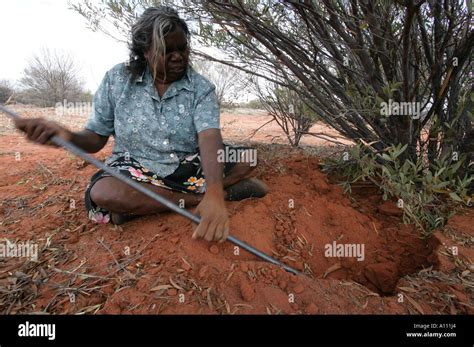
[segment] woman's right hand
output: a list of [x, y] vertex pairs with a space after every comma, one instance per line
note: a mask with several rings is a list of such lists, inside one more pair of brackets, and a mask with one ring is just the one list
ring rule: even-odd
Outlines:
[[71, 141], [73, 133], [56, 122], [47, 120], [43, 118], [34, 118], [30, 119], [24, 118], [19, 119], [14, 119], [15, 127], [20, 130], [26, 133], [28, 140], [41, 144], [45, 144], [55, 146], [50, 140], [53, 136], [57, 136], [62, 138], [68, 141]]

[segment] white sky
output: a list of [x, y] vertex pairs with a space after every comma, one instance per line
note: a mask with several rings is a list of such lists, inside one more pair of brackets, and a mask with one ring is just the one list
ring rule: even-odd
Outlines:
[[0, 1], [0, 27], [2, 51], [0, 55], [0, 79], [6, 79], [14, 82], [21, 78], [23, 69], [27, 66], [28, 59], [43, 47], [60, 50], [71, 55], [78, 64], [87, 89], [94, 93], [106, 71], [115, 65], [128, 59], [128, 51], [126, 44], [117, 42], [102, 33], [92, 31], [86, 27], [85, 19], [73, 10], [68, 9], [67, 0], [15, 0], [15, 1]]

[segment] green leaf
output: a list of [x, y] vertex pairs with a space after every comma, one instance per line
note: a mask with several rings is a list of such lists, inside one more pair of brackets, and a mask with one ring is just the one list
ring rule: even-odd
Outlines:
[[439, 176], [445, 171], [446, 167], [442, 167], [440, 170], [435, 173], [435, 177], [438, 177]]
[[388, 177], [392, 176], [391, 175], [391, 174], [387, 167], [383, 166], [382, 167], [382, 172]]
[[454, 174], [459, 168], [462, 164], [464, 160], [461, 159], [459, 160], [451, 167], [451, 172]]
[[452, 191], [449, 195], [454, 201], [461, 202], [463, 201], [459, 196], [457, 193], [453, 192]]
[[433, 186], [433, 189], [434, 191], [439, 190], [443, 190], [441, 189], [446, 187], [451, 183], [448, 181], [443, 181], [445, 182], [441, 182]]
[[427, 183], [431, 183], [432, 181], [433, 176], [432, 175], [431, 171], [428, 171], [426, 174], [426, 181]]
[[363, 30], [367, 28], [368, 28], [369, 24], [365, 21], [362, 21], [359, 26], [359, 28]]

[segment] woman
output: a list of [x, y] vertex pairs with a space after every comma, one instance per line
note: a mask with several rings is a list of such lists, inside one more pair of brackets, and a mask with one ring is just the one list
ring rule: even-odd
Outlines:
[[[257, 179], [249, 177], [254, 167], [245, 162], [223, 163], [218, 161], [217, 153], [224, 148], [220, 131], [219, 112], [214, 85], [194, 70], [189, 64], [189, 43], [190, 35], [187, 25], [171, 7], [161, 6], [147, 9], [132, 28], [131, 55], [129, 62], [117, 65], [107, 72], [94, 97], [93, 111], [83, 131], [72, 132], [56, 123], [39, 119], [23, 119], [16, 122], [16, 127], [27, 133], [28, 139], [46, 145], [51, 136], [56, 135], [68, 140], [89, 153], [96, 153], [106, 145], [108, 138], [112, 135], [115, 141], [112, 155], [107, 159], [106, 164], [119, 169], [121, 173], [126, 175], [166, 198], [187, 207], [197, 205], [196, 212], [201, 218], [201, 222], [194, 231], [193, 238], [203, 238], [208, 241], [225, 241], [229, 232], [229, 222], [224, 200], [238, 200], [250, 197], [263, 197], [267, 191], [265, 184]], [[100, 171], [93, 175], [85, 194], [86, 205], [90, 218], [98, 222], [111, 222], [120, 224], [135, 216], [158, 213], [167, 210], [164, 206], [134, 190], [117, 179]]]

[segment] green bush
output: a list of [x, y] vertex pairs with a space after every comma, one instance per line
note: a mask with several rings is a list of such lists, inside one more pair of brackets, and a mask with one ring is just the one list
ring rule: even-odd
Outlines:
[[469, 194], [469, 187], [474, 178], [472, 174], [466, 174], [460, 178], [459, 171], [467, 157], [463, 154], [458, 157], [456, 153], [448, 157], [446, 156], [428, 166], [426, 158], [420, 155], [415, 163], [409, 160], [401, 161], [400, 156], [406, 150], [407, 146], [392, 146], [381, 152], [375, 152], [367, 146], [359, 144], [350, 148], [335, 160], [327, 159], [323, 165], [325, 171], [336, 171], [344, 177], [345, 181], [341, 183], [346, 193], [351, 193], [353, 183], [360, 181], [370, 181], [379, 187], [385, 200], [394, 198], [398, 200], [398, 205], [403, 211], [403, 219], [405, 223], [413, 223], [421, 230], [424, 235], [429, 235], [435, 228], [443, 226], [461, 204], [470, 205], [472, 198]]

